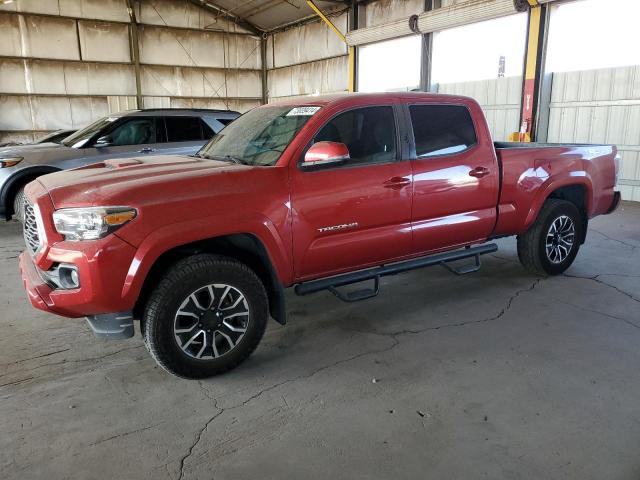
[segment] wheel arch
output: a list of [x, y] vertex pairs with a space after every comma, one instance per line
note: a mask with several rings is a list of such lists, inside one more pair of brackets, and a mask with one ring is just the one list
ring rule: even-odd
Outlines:
[[567, 201], [574, 204], [580, 213], [582, 221], [582, 234], [580, 239], [580, 244], [585, 243], [588, 225], [588, 207], [587, 202], [588, 200], [586, 187], [582, 184], [575, 184], [561, 187], [553, 191], [546, 199], [554, 198]]
[[565, 181], [552, 184], [541, 190], [530, 210], [526, 219], [524, 227], [524, 231], [530, 228], [538, 216], [545, 202], [549, 199], [555, 198], [570, 202], [575, 205], [578, 209], [582, 218], [582, 236], [580, 243], [584, 243], [588, 225], [589, 213], [592, 208], [592, 185], [587, 177], [579, 177], [572, 179], [566, 179]]
[[277, 275], [266, 248], [260, 239], [253, 234], [245, 233], [238, 233], [209, 238], [174, 247], [164, 252], [156, 259], [145, 277], [133, 310], [135, 318], [142, 318], [143, 309], [155, 285], [162, 276], [176, 261], [195, 254], [208, 253], [226, 256], [244, 263], [255, 272], [264, 284], [268, 297], [270, 315], [279, 323], [283, 325], [286, 323], [286, 308], [284, 294], [284, 289]]
[[5, 206], [5, 215], [8, 221], [15, 212], [13, 210], [13, 200], [19, 189], [28, 183], [43, 175], [60, 171], [58, 168], [50, 166], [34, 166], [32, 167], [26, 167], [17, 171], [10, 177], [6, 181], [0, 193], [0, 204]]

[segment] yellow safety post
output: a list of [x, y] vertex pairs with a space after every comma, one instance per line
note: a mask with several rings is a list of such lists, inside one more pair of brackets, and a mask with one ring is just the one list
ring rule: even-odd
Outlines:
[[531, 142], [533, 125], [534, 119], [538, 80], [537, 75], [540, 70], [538, 63], [540, 57], [539, 50], [541, 47], [541, 35], [542, 9], [537, 0], [528, 0], [531, 7], [529, 17], [527, 45], [525, 61], [525, 74], [521, 108], [520, 130], [510, 135], [509, 141]]
[[[306, 0], [311, 9], [315, 12], [340, 39], [342, 41], [346, 44], [346, 39], [344, 35], [331, 21], [315, 4], [312, 0]], [[348, 91], [352, 93], [355, 89], [354, 81], [355, 75], [354, 76], [355, 68], [355, 51], [354, 47], [350, 46], [348, 48]]]

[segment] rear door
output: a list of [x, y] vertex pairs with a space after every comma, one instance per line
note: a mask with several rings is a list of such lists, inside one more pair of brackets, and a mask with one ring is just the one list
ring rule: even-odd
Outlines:
[[411, 164], [402, 158], [398, 126], [398, 114], [402, 114], [401, 108], [389, 104], [376, 106], [354, 108], [335, 115], [317, 131], [312, 142], [331, 141], [347, 144], [351, 158], [344, 164], [313, 171], [303, 171], [295, 164], [292, 169], [292, 210], [294, 214], [294, 261], [296, 277], [300, 279], [324, 276], [371, 265], [408, 255], [411, 248]]
[[[486, 125], [474, 122], [472, 113], [467, 106], [455, 104], [410, 104], [405, 107], [413, 139], [411, 150], [411, 164], [414, 178], [412, 220], [414, 253], [424, 253], [457, 245], [485, 240], [492, 233], [495, 223], [499, 189], [499, 171], [494, 149]], [[479, 108], [473, 115], [483, 115]]]
[[164, 118], [166, 133], [166, 143], [161, 146], [163, 153], [191, 155], [197, 152], [214, 134], [212, 129], [199, 117], [181, 116], [168, 116]]

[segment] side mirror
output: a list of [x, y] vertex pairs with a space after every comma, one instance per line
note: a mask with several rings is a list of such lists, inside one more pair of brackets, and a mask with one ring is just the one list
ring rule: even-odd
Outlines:
[[96, 141], [94, 146], [98, 148], [103, 147], [107, 147], [111, 145], [112, 143], [112, 138], [108, 135], [100, 137], [96, 140]]
[[341, 164], [350, 159], [349, 150], [345, 144], [336, 142], [322, 141], [311, 146], [305, 155], [304, 160], [301, 164], [302, 169], [309, 169], [318, 168], [326, 166], [333, 166]]

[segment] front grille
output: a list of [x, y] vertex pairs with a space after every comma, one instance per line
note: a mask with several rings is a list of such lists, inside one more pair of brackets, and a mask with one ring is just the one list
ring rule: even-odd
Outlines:
[[25, 197], [24, 206], [24, 216], [23, 233], [27, 249], [28, 249], [33, 256], [36, 253], [40, 247], [40, 241], [35, 213], [33, 206], [32, 206]]

